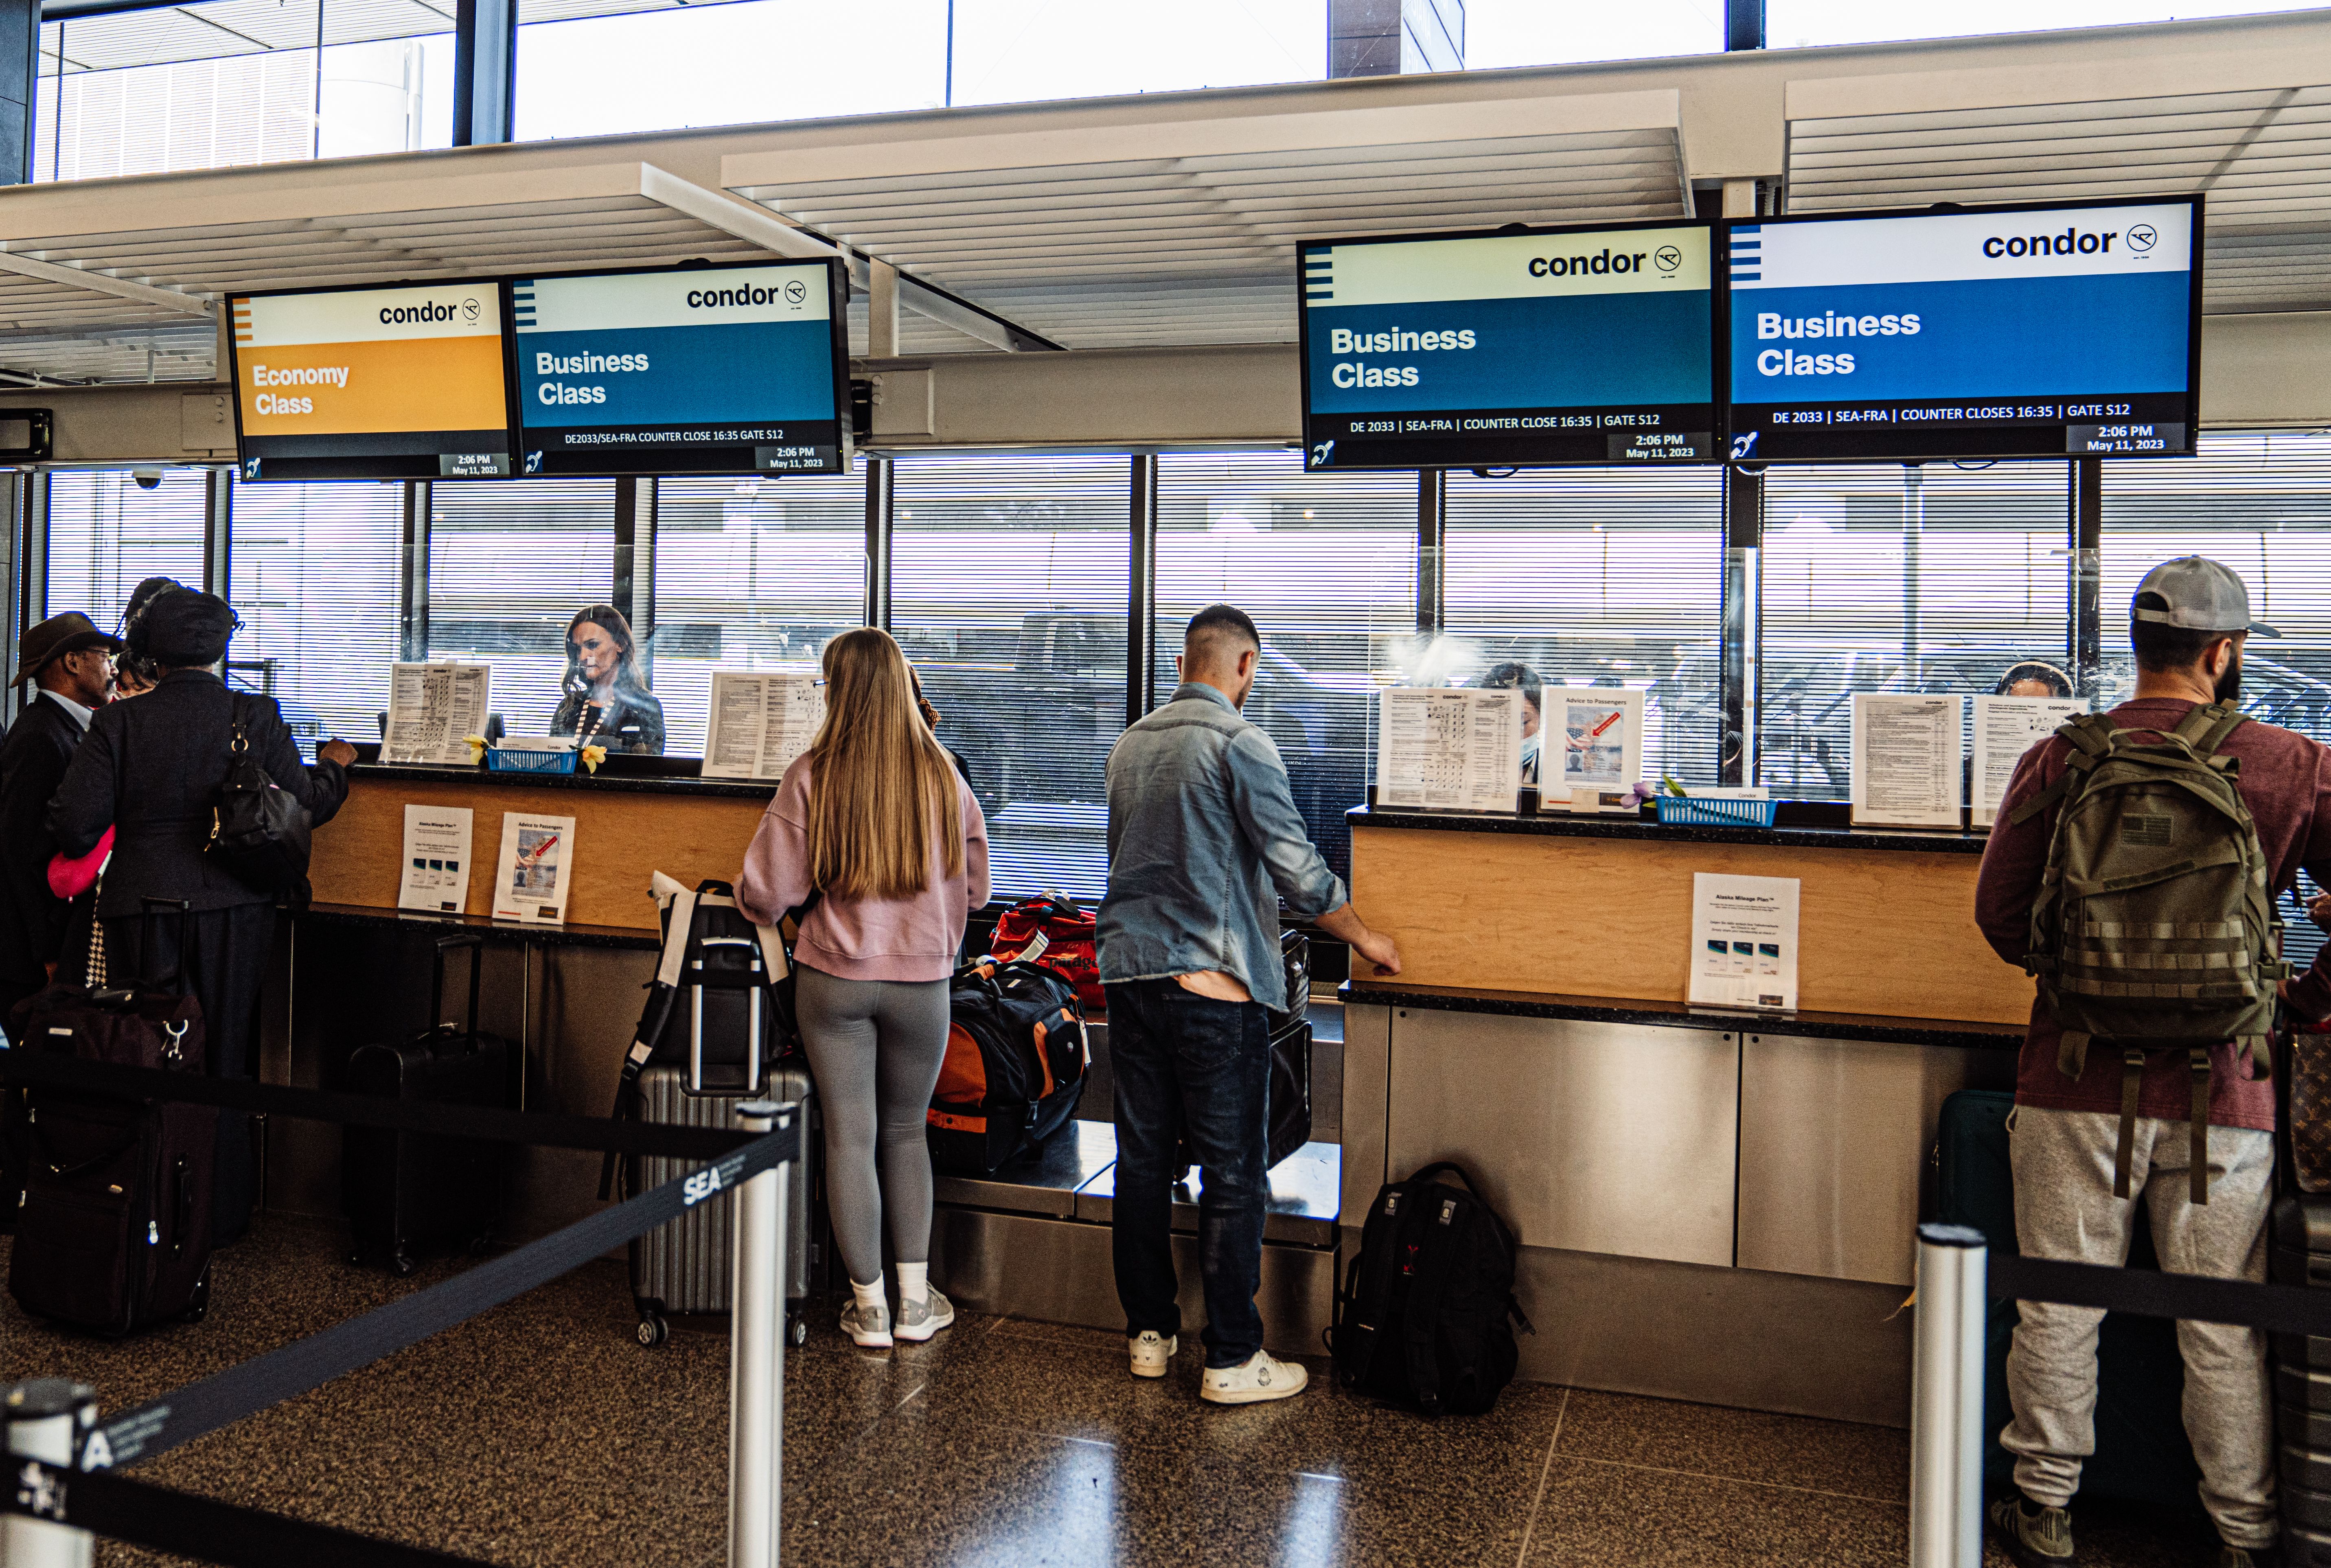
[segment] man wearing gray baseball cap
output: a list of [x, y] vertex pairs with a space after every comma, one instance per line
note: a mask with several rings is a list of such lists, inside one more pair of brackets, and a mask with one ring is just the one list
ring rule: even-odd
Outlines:
[[[2021, 1058], [2010, 1141], [2018, 1241], [2025, 1256], [2124, 1266], [2143, 1203], [2164, 1270], [2262, 1281], [2275, 1159], [2276, 1093], [2232, 1041], [2181, 1037], [2180, 1028], [2213, 1033], [2229, 1008], [2246, 1019], [2264, 1014], [2264, 987], [2244, 972], [2260, 959], [2241, 948], [2265, 917], [2126, 927], [2107, 889], [2134, 899], [2127, 879], [2085, 885], [2067, 857], [2153, 853], [2162, 885], [2214, 860], [2262, 863], [2275, 898], [2293, 886], [2299, 870], [2331, 877], [2331, 751], [2310, 738], [2238, 714], [2244, 643], [2279, 633], [2253, 619], [2244, 581], [2220, 562], [2192, 556], [2160, 564], [2139, 583], [2129, 611], [2136, 693], [2081, 737], [2081, 765], [2061, 731], [2022, 756], [1984, 853], [1976, 896], [1977, 922], [2000, 956], [2042, 976]], [[2025, 1568], [2073, 1562], [2069, 1506], [2095, 1443], [2098, 1310], [2023, 1301], [2008, 1362], [2015, 1492], [1992, 1503], [1987, 1516], [2008, 1556]], [[2180, 1321], [2184, 1424], [2202, 1472], [2201, 1497], [2222, 1537], [2217, 1568], [2259, 1568], [2274, 1562], [2279, 1528], [2264, 1335], [2238, 1326]], [[2212, 806], [2160, 803], [2181, 787], [2117, 760], [2123, 745], [2181, 755], [2172, 731], [2200, 753], [2237, 759], [2239, 799], [2256, 826], [2256, 849], [2240, 841], [2240, 824]], [[2331, 974], [2323, 958], [2280, 988], [2291, 1009], [2311, 1018], [2331, 1015]], [[2090, 1043], [2088, 1015], [2117, 1010], [2136, 1026]], [[2203, 1173], [2193, 1173], [2196, 1099], [2206, 1095]], [[2208, 897], [2247, 898], [2238, 872]], [[2068, 799], [2078, 805], [2077, 826], [2057, 834]], [[2050, 956], [2043, 932], [2074, 930]], [[2133, 1117], [2123, 1117], [2126, 1088], [2137, 1090]], [[2051, 901], [2032, 919], [2045, 880]], [[2202, 770], [2222, 787], [2226, 770]]]

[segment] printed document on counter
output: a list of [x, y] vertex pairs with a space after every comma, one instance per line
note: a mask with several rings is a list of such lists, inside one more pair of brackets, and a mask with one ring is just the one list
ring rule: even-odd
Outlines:
[[1517, 810], [1521, 764], [1522, 703], [1519, 689], [1394, 689], [1380, 694], [1375, 801], [1380, 808], [1510, 813]]
[[1974, 697], [1974, 760], [1972, 787], [1973, 824], [1979, 827], [1993, 825], [2018, 765], [2024, 754], [2068, 720], [2088, 710], [2088, 704], [2079, 698], [1983, 695]]
[[1799, 879], [1695, 873], [1689, 1000], [1689, 1003], [1791, 1011], [1798, 1006]]
[[1964, 794], [1965, 696], [1856, 692], [1852, 696], [1851, 750], [1851, 820], [1855, 825], [1960, 827]]
[[716, 670], [712, 676], [710, 717], [701, 777], [775, 781], [810, 746], [825, 715], [824, 687], [816, 676], [806, 673]]
[[[1564, 736], [1562, 774], [1558, 782], [1548, 776], [1545, 783], [1555, 795], [1585, 787], [1603, 792], [1626, 792], [1641, 777], [1645, 693], [1639, 689], [1607, 688], [1547, 688], [1544, 689], [1546, 720], [1560, 727]], [[1541, 743], [1543, 747], [1552, 741], [1549, 733]]]
[[472, 761], [466, 737], [484, 735], [490, 706], [490, 670], [485, 663], [393, 663], [387, 723], [380, 755], [383, 763], [471, 765]]
[[576, 819], [505, 813], [495, 883], [493, 917], [561, 925], [571, 892]]
[[398, 908], [448, 914], [465, 914], [470, 876], [473, 813], [471, 808], [405, 804]]

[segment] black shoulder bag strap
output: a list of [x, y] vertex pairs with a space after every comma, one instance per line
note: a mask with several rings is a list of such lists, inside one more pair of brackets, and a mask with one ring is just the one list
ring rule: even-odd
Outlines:
[[1409, 1292], [1403, 1331], [1404, 1356], [1411, 1389], [1426, 1414], [1440, 1414], [1441, 1404], [1439, 1346], [1440, 1316], [1453, 1250], [1454, 1205], [1470, 1199], [1453, 1193], [1434, 1198], [1427, 1186], [1415, 1196], [1438, 1205], [1420, 1212], [1412, 1221], [1422, 1236]]

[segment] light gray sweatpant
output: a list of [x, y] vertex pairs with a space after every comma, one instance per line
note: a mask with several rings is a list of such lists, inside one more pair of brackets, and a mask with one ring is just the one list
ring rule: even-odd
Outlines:
[[882, 1272], [881, 1236], [886, 1200], [894, 1256], [902, 1264], [927, 1261], [933, 1208], [933, 1182], [925, 1126], [949, 1029], [949, 984], [946, 980], [915, 983], [847, 980], [801, 965], [796, 1010], [823, 1114], [829, 1208], [838, 1250], [853, 1282], [871, 1285]]
[[[2206, 1138], [2212, 1180], [2206, 1206], [2189, 1202], [2189, 1127], [2185, 1122], [2139, 1117], [2135, 1132], [2130, 1200], [2113, 1197], [2117, 1116], [2018, 1106], [2009, 1122], [2018, 1243], [2028, 1257], [2126, 1266], [2139, 1203], [2145, 1207], [2159, 1262], [2164, 1271], [2264, 1280], [2275, 1154], [2271, 1133], [2212, 1126]], [[2180, 1320], [2175, 1330], [2184, 1365], [2183, 1419], [2202, 1473], [2201, 1497], [2225, 1543], [2241, 1547], [2270, 1546], [2279, 1535], [2265, 1335], [2249, 1327]], [[2022, 1301], [2006, 1369], [2013, 1420], [2002, 1435], [2020, 1490], [2038, 1504], [2066, 1506], [2079, 1487], [2082, 1459], [2093, 1453], [2100, 1309]]]

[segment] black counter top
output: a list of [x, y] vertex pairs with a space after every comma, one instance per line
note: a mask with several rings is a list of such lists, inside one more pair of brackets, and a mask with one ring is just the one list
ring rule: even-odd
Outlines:
[[1674, 1003], [1445, 987], [1403, 986], [1395, 982], [1346, 982], [1337, 993], [1346, 1005], [1387, 1006], [1579, 1022], [1689, 1028], [1800, 1038], [1840, 1039], [1983, 1050], [2018, 1050], [2024, 1037], [2024, 1026], [1968, 1022], [1803, 1012], [1781, 1013], [1691, 1006]]
[[424, 782], [488, 787], [503, 786], [585, 790], [657, 795], [749, 798], [766, 802], [774, 795], [776, 785], [769, 782], [712, 780], [675, 773], [636, 773], [624, 770], [612, 757], [595, 775], [578, 767], [575, 774], [492, 772], [481, 766], [452, 766], [379, 764], [359, 761], [348, 769], [351, 780], [408, 783]]
[[1352, 828], [1378, 827], [1405, 830], [1559, 837], [1635, 840], [1667, 842], [1760, 845], [1813, 850], [1841, 849], [1981, 855], [1988, 835], [1954, 830], [1886, 830], [1850, 827], [1844, 810], [1788, 812], [1787, 806], [1828, 807], [1834, 803], [1784, 803], [1781, 821], [1773, 828], [1660, 824], [1652, 815], [1576, 815], [1557, 812], [1532, 816], [1355, 808], [1346, 814]]
[[437, 928], [443, 934], [477, 930], [494, 939], [523, 941], [550, 946], [585, 946], [654, 951], [661, 946], [656, 932], [648, 929], [584, 925], [554, 925], [500, 920], [480, 916], [458, 916], [322, 902], [310, 905], [297, 916], [300, 921], [332, 925]]

